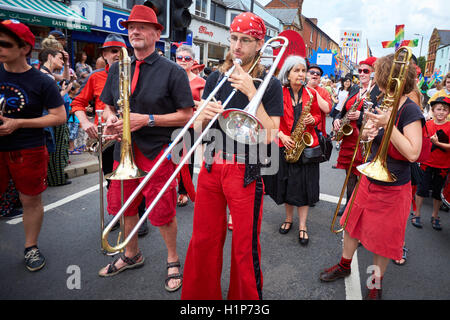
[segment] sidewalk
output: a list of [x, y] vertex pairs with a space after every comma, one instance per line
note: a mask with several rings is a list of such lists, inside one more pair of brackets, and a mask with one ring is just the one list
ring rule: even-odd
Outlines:
[[69, 155], [69, 161], [70, 161], [69, 165], [65, 168], [65, 172], [69, 179], [83, 175], [98, 172], [98, 157], [94, 156], [87, 152], [83, 152], [82, 154], [76, 155]]

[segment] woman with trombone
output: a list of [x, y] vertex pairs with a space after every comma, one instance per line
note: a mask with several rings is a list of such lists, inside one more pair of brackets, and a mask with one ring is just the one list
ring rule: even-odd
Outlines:
[[[416, 161], [421, 153], [422, 143], [422, 127], [425, 122], [419, 106], [406, 96], [415, 88], [415, 69], [412, 64], [408, 64], [411, 55], [409, 50], [402, 47], [397, 52], [395, 58], [393, 54], [378, 59], [375, 64], [375, 81], [385, 96], [382, 106], [376, 109], [377, 114], [373, 113], [367, 113], [367, 122], [362, 133], [361, 141], [373, 140], [369, 161], [374, 164], [377, 159], [386, 159], [387, 167], [387, 172], [392, 174], [391, 182], [378, 181], [379, 177], [369, 178], [362, 174], [359, 188], [353, 193], [354, 201], [350, 214], [348, 205], [341, 219], [341, 225], [348, 219], [344, 233], [344, 243], [341, 260], [338, 264], [321, 272], [319, 277], [321, 281], [330, 282], [350, 275], [351, 271], [350, 265], [359, 241], [365, 248], [373, 253], [374, 274], [368, 283], [368, 293], [365, 299], [381, 299], [381, 283], [390, 259], [397, 260], [401, 258], [405, 231], [411, 204], [411, 180], [410, 163]], [[404, 89], [399, 85], [392, 95], [392, 74], [401, 74], [400, 78], [404, 85]], [[398, 112], [395, 107], [387, 111], [381, 109], [393, 101], [398, 103]], [[368, 174], [368, 166], [359, 167], [363, 173]], [[396, 60], [406, 49], [408, 54], [403, 54], [401, 63]], [[397, 71], [403, 63], [407, 64], [401, 72]], [[395, 152], [401, 155], [393, 158]], [[390, 122], [391, 110], [395, 110], [392, 114], [392, 118]], [[389, 143], [394, 147], [388, 149]], [[386, 137], [382, 137], [386, 131]]]

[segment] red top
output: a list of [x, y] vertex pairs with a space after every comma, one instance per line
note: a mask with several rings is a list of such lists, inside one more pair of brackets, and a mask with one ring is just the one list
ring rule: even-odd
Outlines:
[[203, 90], [205, 86], [206, 80], [198, 76], [196, 77], [190, 81], [190, 87], [192, 92], [193, 100], [195, 101], [199, 101], [201, 100], [201, 96], [200, 94], [202, 90]]
[[[435, 148], [431, 153], [429, 159], [424, 162], [425, 165], [436, 168], [450, 168], [450, 151], [443, 151], [439, 148]], [[427, 132], [430, 137], [435, 134], [437, 130], [442, 130], [450, 139], [450, 122], [448, 121], [442, 125], [438, 125], [433, 121], [435, 120], [431, 120], [426, 123]]]
[[[86, 108], [91, 100], [95, 99], [95, 110], [104, 110], [105, 104], [100, 100], [100, 96], [102, 92], [106, 82], [108, 74], [109, 68], [108, 64], [105, 69], [93, 72], [89, 77], [84, 87], [72, 102], [71, 105], [73, 112], [78, 111], [82, 111], [86, 112]], [[95, 116], [95, 124], [98, 125], [97, 113]]]
[[[317, 86], [318, 87], [314, 88], [324, 100], [328, 102], [329, 108], [328, 113], [331, 112], [332, 106], [332, 102], [331, 97], [327, 89]], [[327, 136], [326, 131], [326, 115], [319, 107], [322, 120], [321, 125], [321, 126], [317, 128], [320, 130], [325, 137]]]
[[[280, 120], [279, 132], [280, 131], [287, 135], [290, 137], [294, 121], [294, 110], [290, 93], [288, 87], [283, 87], [283, 97], [284, 113]], [[306, 127], [305, 131], [310, 133], [313, 137], [313, 143], [312, 147], [319, 145], [318, 137], [314, 129], [316, 126], [320, 129], [321, 120], [320, 109], [317, 100], [316, 93], [311, 90], [310, 91], [313, 96], [313, 100], [310, 112], [314, 119], [315, 123]], [[303, 108], [309, 100], [309, 96], [305, 89], [303, 90], [302, 97], [302, 102]], [[284, 146], [280, 139], [278, 139], [278, 144], [281, 148]]]

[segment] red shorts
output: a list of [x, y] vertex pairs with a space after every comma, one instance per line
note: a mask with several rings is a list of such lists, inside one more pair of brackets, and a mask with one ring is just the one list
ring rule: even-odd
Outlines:
[[47, 169], [49, 158], [46, 146], [38, 147], [13, 151], [0, 151], [0, 194], [4, 193], [8, 185], [10, 179], [13, 179], [16, 189], [21, 193], [30, 196], [35, 196], [41, 194], [47, 187]]
[[[139, 205], [145, 196], [146, 208], [148, 208], [164, 185], [173, 173], [175, 169], [175, 165], [172, 161], [165, 159], [152, 177], [145, 186], [140, 194], [138, 195], [125, 212], [125, 216], [133, 216], [137, 214]], [[177, 183], [175, 178], [151, 212], [148, 217], [152, 225], [157, 226], [162, 226], [171, 222], [176, 213], [176, 200], [177, 196], [176, 191]], [[109, 187], [107, 195], [107, 210], [109, 214], [114, 215], [122, 208], [121, 199], [121, 181], [112, 180]], [[149, 172], [164, 152], [165, 147], [154, 160], [147, 159], [134, 144], [135, 157], [134, 159], [137, 166], [142, 170]], [[123, 182], [124, 194], [124, 204], [143, 179], [143, 178], [132, 180], [127, 180]], [[117, 167], [120, 162], [114, 161], [113, 170]]]

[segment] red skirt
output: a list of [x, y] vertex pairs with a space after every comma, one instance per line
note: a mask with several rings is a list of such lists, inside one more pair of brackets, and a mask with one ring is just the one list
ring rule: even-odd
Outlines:
[[[382, 186], [371, 182], [363, 175], [345, 230], [353, 238], [359, 239], [363, 246], [368, 250], [378, 255], [396, 260], [400, 260], [403, 253], [402, 249], [404, 241], [406, 226], [411, 206], [412, 195], [410, 182], [404, 185], [398, 186]], [[341, 225], [345, 222], [349, 206], [348, 205], [340, 221]]]
[[[354, 127], [353, 133], [349, 136], [344, 136], [340, 147], [340, 151], [338, 156], [336, 168], [348, 170], [351, 162], [356, 145], [357, 139], [359, 134], [358, 129]], [[352, 166], [352, 171], [355, 175], [359, 176], [359, 171], [355, 168], [362, 163], [363, 159], [361, 150], [361, 146], [358, 146], [358, 151]]]

